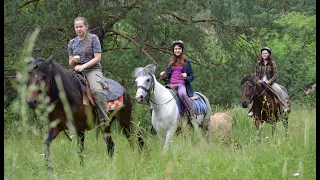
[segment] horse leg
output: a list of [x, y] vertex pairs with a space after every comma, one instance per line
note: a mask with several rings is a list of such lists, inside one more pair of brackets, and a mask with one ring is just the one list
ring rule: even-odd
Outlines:
[[[156, 135], [157, 133], [152, 124], [151, 127], [150, 132], [152, 135]], [[153, 109], [150, 105], [149, 110], [151, 116], [152, 118], [152, 115]]]
[[[130, 147], [134, 149], [136, 143], [134, 138], [132, 138], [133, 132], [137, 134], [137, 138], [139, 145], [139, 151], [140, 153], [143, 148], [144, 144], [144, 142], [142, 138], [142, 134], [138, 127], [136, 128], [138, 128], [137, 132], [134, 131], [136, 131], [134, 127], [132, 126], [133, 124], [129, 117], [124, 118], [125, 116], [121, 114], [125, 114], [126, 112], [122, 111], [120, 110], [119, 114], [117, 116], [118, 119], [121, 127], [122, 131], [128, 140], [130, 145]], [[131, 113], [129, 112], [127, 112], [127, 113]]]
[[56, 137], [60, 131], [59, 130], [59, 129], [54, 128], [50, 128], [48, 134], [48, 135], [44, 143], [45, 145], [45, 164], [48, 170], [51, 171], [53, 170], [51, 169], [53, 169], [51, 165], [50, 154], [50, 146], [52, 142]]
[[257, 129], [257, 134], [259, 143], [261, 143], [261, 124], [262, 126], [261, 120], [256, 120], [255, 123], [255, 125]]
[[168, 150], [170, 139], [171, 141], [172, 135], [173, 135], [175, 131], [169, 130], [166, 132], [166, 137], [163, 150], [163, 154], [166, 154]]
[[200, 126], [202, 134], [202, 135], [207, 143], [209, 143], [210, 137], [210, 132], [209, 128], [210, 124], [210, 118], [209, 120], [205, 118], [205, 114], [202, 118], [202, 122]]
[[276, 123], [278, 123], [274, 121], [272, 124], [272, 137], [274, 137], [274, 133], [276, 128]]
[[113, 157], [114, 151], [114, 143], [111, 136], [110, 128], [111, 124], [109, 125], [107, 125], [105, 126], [103, 132], [102, 130], [102, 135], [105, 142], [107, 146], [109, 156], [112, 157]]
[[282, 120], [284, 128], [285, 128], [285, 135], [287, 138], [288, 134], [288, 118], [286, 118]]
[[203, 129], [202, 132], [204, 138], [207, 143], [211, 142], [210, 141], [210, 130], [206, 129]]
[[78, 153], [80, 160], [80, 165], [83, 165], [83, 161], [84, 153], [83, 155], [84, 151], [84, 141], [85, 137], [84, 132], [79, 132], [78, 135], [78, 140], [77, 138], [78, 144]]
[[142, 133], [139, 129], [138, 134], [138, 139], [139, 147], [139, 151], [140, 153], [143, 149], [144, 145], [144, 141], [142, 137]]

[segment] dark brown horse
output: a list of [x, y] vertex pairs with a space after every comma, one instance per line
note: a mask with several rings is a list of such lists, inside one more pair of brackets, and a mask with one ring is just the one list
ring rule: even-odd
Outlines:
[[[66, 69], [56, 62], [51, 57], [47, 60], [43, 58], [32, 58], [31, 64], [33, 68], [29, 75], [28, 90], [32, 85], [33, 89], [29, 95], [27, 101], [28, 105], [32, 108], [35, 108], [39, 101], [38, 97], [40, 93], [46, 93], [46, 95], [50, 97], [50, 104], [54, 104], [54, 108], [48, 115], [48, 119], [51, 124], [49, 127], [47, 139], [45, 141], [45, 147], [46, 151], [45, 155], [46, 159], [46, 164], [49, 169], [52, 169], [50, 163], [50, 144], [57, 136], [61, 131], [70, 130], [74, 130], [77, 135], [79, 149], [78, 153], [80, 157], [80, 163], [83, 164], [83, 156], [85, 131], [95, 128], [98, 128], [98, 122], [97, 113], [93, 105], [88, 99], [84, 90], [86, 89], [84, 84], [80, 80], [81, 76], [73, 71]], [[110, 110], [110, 121], [99, 127], [101, 131], [104, 140], [107, 145], [108, 153], [112, 157], [114, 150], [114, 144], [110, 132], [110, 128], [113, 121], [117, 118], [124, 134], [126, 135], [132, 147], [134, 142], [130, 135], [133, 135], [132, 118], [132, 105], [129, 93], [123, 88], [122, 100], [123, 99], [122, 105], [118, 109]], [[143, 142], [140, 136], [138, 136], [140, 148], [143, 146]], [[43, 92], [39, 86], [44, 83], [46, 92]], [[65, 91], [65, 98], [61, 97], [61, 92]], [[60, 87], [62, 87], [63, 91], [59, 91]], [[115, 91], [121, 90], [119, 88], [114, 90]], [[56, 126], [52, 124], [56, 122]]]
[[288, 131], [288, 116], [280, 116], [279, 108], [280, 104], [279, 100], [275, 100], [273, 93], [269, 90], [270, 86], [265, 83], [259, 83], [254, 80], [254, 76], [249, 76], [245, 75], [241, 82], [242, 96], [242, 107], [246, 109], [248, 105], [252, 100], [253, 104], [252, 109], [254, 116], [256, 129], [257, 127], [259, 141], [262, 141], [260, 136], [261, 132], [261, 127], [262, 123], [266, 122], [267, 123], [272, 124], [272, 136], [273, 136], [276, 125], [279, 119], [282, 119], [283, 125], [287, 136]]

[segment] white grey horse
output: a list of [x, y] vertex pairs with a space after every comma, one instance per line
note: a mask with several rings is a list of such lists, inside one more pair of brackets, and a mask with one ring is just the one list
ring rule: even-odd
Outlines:
[[[153, 127], [156, 131], [159, 138], [165, 142], [164, 148], [164, 152], [166, 152], [168, 148], [168, 144], [174, 134], [181, 123], [179, 122], [180, 116], [180, 107], [181, 109], [180, 101], [176, 95], [169, 89], [164, 86], [158, 82], [154, 75], [156, 67], [156, 64], [150, 64], [145, 67], [139, 67], [135, 69], [134, 74], [137, 89], [135, 97], [137, 103], [141, 103], [150, 104], [152, 111], [152, 123]], [[205, 112], [202, 114], [198, 114], [196, 121], [199, 126], [206, 131], [206, 138], [208, 138], [209, 132], [208, 128], [210, 120], [211, 113], [211, 109], [210, 104], [207, 98], [203, 95], [195, 91], [197, 97], [202, 99], [205, 104]]]

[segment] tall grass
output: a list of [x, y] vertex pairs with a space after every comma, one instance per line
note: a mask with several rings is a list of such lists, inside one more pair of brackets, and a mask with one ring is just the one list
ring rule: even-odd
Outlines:
[[215, 137], [211, 137], [209, 145], [193, 132], [189, 132], [187, 136], [179, 135], [174, 136], [167, 154], [162, 154], [163, 143], [158, 140], [157, 136], [146, 133], [145, 138], [146, 145], [145, 149], [141, 154], [135, 149], [131, 149], [128, 142], [115, 123], [112, 128], [112, 133], [115, 144], [115, 156], [111, 160], [107, 154], [107, 148], [101, 136], [96, 140], [94, 131], [87, 132], [85, 142], [86, 154], [84, 166], [80, 166], [77, 151], [77, 143], [75, 138], [70, 142], [62, 133], [53, 141], [51, 149], [51, 156], [53, 168], [53, 173], [49, 174], [44, 165], [44, 142], [46, 133], [42, 133], [42, 138], [32, 132], [25, 135], [14, 129], [22, 124], [12, 124], [7, 127], [11, 129], [10, 134], [6, 133], [4, 143], [4, 165], [5, 179], [46, 179], [50, 178], [57, 179], [290, 179], [294, 178], [305, 179], [316, 179], [316, 130], [315, 109], [293, 106], [289, 119], [289, 134], [286, 138], [282, 124], [278, 122], [275, 136], [271, 138], [271, 125], [265, 124], [262, 129], [263, 140], [259, 145], [256, 135], [256, 130], [251, 119], [247, 117], [246, 110], [239, 108], [231, 109], [233, 121], [233, 134], [235, 141], [235, 146], [226, 144]]

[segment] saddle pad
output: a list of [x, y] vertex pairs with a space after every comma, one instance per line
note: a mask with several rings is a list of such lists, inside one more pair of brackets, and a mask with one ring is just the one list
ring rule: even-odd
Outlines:
[[[192, 101], [193, 102], [193, 106], [196, 111], [197, 116], [198, 115], [207, 113], [206, 112], [206, 103], [204, 101], [199, 95], [195, 94], [194, 94], [193, 98], [190, 98], [191, 99]], [[193, 101], [192, 99], [194, 99]]]
[[284, 98], [285, 99], [289, 99], [289, 96], [286, 88], [283, 86], [279, 84], [278, 84], [282, 90]]
[[[104, 90], [104, 95], [106, 99], [107, 103], [108, 102], [119, 99], [123, 94], [125, 90], [119, 83], [111, 79], [104, 77], [104, 80], [108, 87], [108, 90]], [[82, 82], [81, 84], [81, 87], [84, 94], [88, 94], [87, 93], [86, 84], [85, 86]]]
[[118, 99], [107, 102], [106, 103], [107, 106], [109, 110], [113, 110], [119, 108], [123, 106], [123, 96], [119, 97]]
[[106, 98], [107, 103], [108, 102], [119, 99], [123, 94], [125, 90], [119, 83], [111, 79], [104, 77], [104, 81], [107, 83], [108, 89], [109, 90], [104, 90], [104, 94]]

